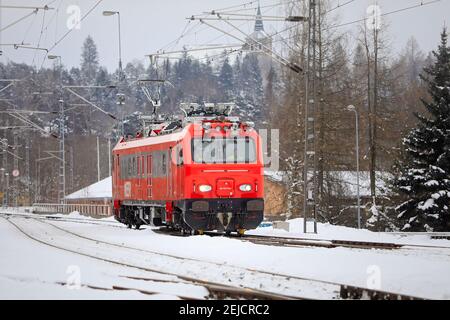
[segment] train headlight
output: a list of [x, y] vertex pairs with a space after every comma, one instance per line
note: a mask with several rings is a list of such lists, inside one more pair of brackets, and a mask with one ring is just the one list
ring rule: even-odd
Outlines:
[[243, 192], [248, 192], [252, 191], [252, 186], [249, 184], [243, 184], [239, 186], [239, 190]]
[[199, 187], [199, 191], [203, 193], [204, 193], [212, 191], [212, 186], [208, 185], [200, 185]]

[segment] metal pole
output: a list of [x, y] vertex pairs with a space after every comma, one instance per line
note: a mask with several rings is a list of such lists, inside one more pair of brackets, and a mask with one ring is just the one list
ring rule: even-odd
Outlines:
[[355, 113], [355, 121], [356, 135], [355, 133], [356, 141], [356, 155], [357, 177], [357, 223], [358, 229], [361, 229], [361, 213], [360, 192], [360, 171], [359, 140], [359, 115], [358, 111], [355, 106], [351, 105], [350, 104], [347, 108], [348, 111], [351, 111]]
[[360, 178], [359, 147], [359, 117], [358, 112], [355, 107], [354, 111], [356, 119], [356, 153], [357, 173], [357, 205], [358, 225], [358, 229], [361, 229], [361, 215], [360, 194]]
[[59, 59], [60, 75], [59, 73], [60, 81], [60, 107], [60, 156], [61, 160], [60, 171], [60, 193], [59, 198], [61, 204], [65, 204], [66, 188], [66, 174], [65, 151], [65, 118], [63, 94], [63, 78], [62, 80], [63, 72], [62, 59], [61, 55], [56, 57]]
[[30, 164], [30, 147], [31, 149], [30, 142], [30, 135], [28, 131], [26, 138], [26, 143], [25, 147], [26, 155], [25, 153], [26, 161], [25, 173], [26, 175], [26, 184], [27, 200], [27, 204], [31, 206], [31, 183]]
[[317, 98], [316, 75], [316, 49], [317, 45], [316, 38], [317, 15], [316, 8], [316, 0], [309, 0], [309, 21], [308, 32], [307, 55], [307, 61], [305, 83], [305, 130], [304, 169], [303, 177], [304, 181], [304, 216], [303, 227], [304, 233], [308, 233], [308, 221], [314, 222], [314, 233], [317, 233], [317, 176], [316, 133], [316, 102]]
[[108, 156], [109, 172], [110, 177], [112, 175], [112, 171], [111, 154], [111, 140], [112, 139], [108, 138]]
[[99, 142], [99, 138], [97, 135], [97, 166], [98, 176], [98, 180], [99, 182], [101, 177], [100, 172], [100, 157]]
[[66, 192], [65, 189], [66, 184], [65, 159], [65, 121], [64, 106], [64, 102], [61, 98], [60, 101], [60, 117], [61, 115], [60, 124], [60, 152], [61, 164], [60, 168], [61, 170], [60, 175], [61, 190], [60, 201], [63, 205], [64, 204]]
[[73, 192], [74, 188], [74, 155], [73, 148], [74, 147], [70, 146], [70, 188]]
[[[19, 149], [18, 138], [18, 132], [14, 131], [13, 135], [14, 137], [13, 142], [14, 140], [14, 153], [13, 170], [19, 170], [19, 161], [18, 163], [19, 157], [19, 152], [18, 147]], [[18, 183], [19, 185], [19, 177], [13, 177], [13, 185], [14, 207], [18, 207], [19, 188]]]
[[9, 173], [6, 173], [6, 191], [4, 197], [5, 197], [4, 200], [4, 205], [5, 207], [9, 207]]
[[122, 81], [122, 73], [123, 75], [122, 68], [122, 60], [121, 43], [121, 25], [120, 16], [120, 12], [117, 12], [118, 16], [118, 23], [119, 41], [119, 63], [120, 77], [120, 81]]

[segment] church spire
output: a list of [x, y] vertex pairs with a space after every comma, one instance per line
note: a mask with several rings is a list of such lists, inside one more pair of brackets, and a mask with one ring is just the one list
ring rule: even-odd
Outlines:
[[262, 17], [260, 5], [259, 1], [258, 4], [258, 6], [256, 19], [255, 26], [255, 32], [260, 31], [264, 31], [264, 27]]

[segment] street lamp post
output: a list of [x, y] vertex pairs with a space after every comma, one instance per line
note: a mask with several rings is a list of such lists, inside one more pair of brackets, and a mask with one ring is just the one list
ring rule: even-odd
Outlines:
[[359, 115], [357, 110], [355, 106], [351, 105], [347, 106], [347, 110], [355, 113], [355, 117], [356, 137], [356, 154], [357, 176], [357, 209], [358, 229], [361, 229], [361, 215], [360, 194], [360, 174], [359, 153]]
[[120, 83], [123, 79], [122, 59], [121, 40], [121, 27], [120, 16], [120, 12], [116, 11], [103, 11], [103, 15], [106, 16], [110, 16], [117, 15], [118, 17], [118, 30], [119, 50], [119, 81]]

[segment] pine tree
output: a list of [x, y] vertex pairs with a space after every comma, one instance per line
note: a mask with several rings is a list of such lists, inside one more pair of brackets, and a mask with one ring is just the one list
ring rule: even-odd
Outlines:
[[224, 101], [227, 101], [231, 99], [233, 94], [233, 69], [229, 62], [229, 58], [226, 58], [221, 68], [219, 77], [218, 82], [219, 80], [219, 88], [222, 92]]
[[404, 140], [404, 145], [406, 157], [401, 164], [400, 173], [394, 182], [395, 187], [403, 194], [407, 196], [408, 200], [397, 207], [398, 217], [404, 225], [402, 230], [413, 231], [450, 231], [450, 87], [450, 49], [447, 44], [447, 33], [445, 28], [441, 36], [441, 43], [437, 51], [433, 53], [435, 60], [434, 65], [425, 69], [425, 74], [421, 79], [426, 82], [432, 102], [428, 102], [422, 99], [424, 105], [431, 117], [417, 114], [419, 122], [418, 127], [412, 131]]
[[88, 36], [83, 44], [81, 58], [81, 72], [84, 80], [86, 84], [94, 84], [99, 66], [97, 46], [91, 36]]
[[242, 117], [256, 122], [257, 121], [261, 120], [261, 113], [263, 106], [264, 94], [262, 76], [257, 55], [250, 53], [244, 57], [241, 69], [242, 81], [243, 86], [241, 94], [242, 99], [242, 103], [239, 107], [240, 115]]

